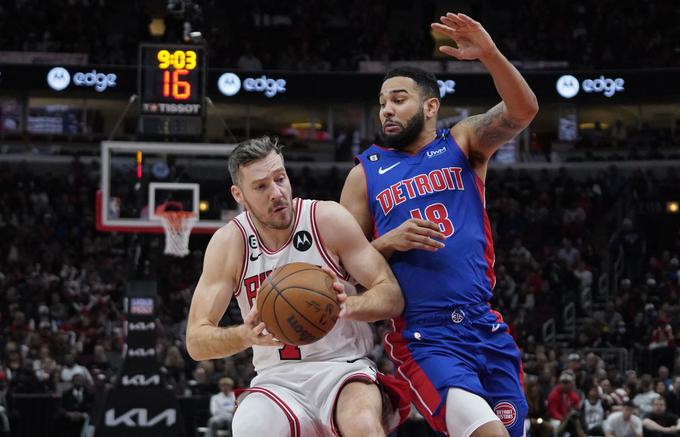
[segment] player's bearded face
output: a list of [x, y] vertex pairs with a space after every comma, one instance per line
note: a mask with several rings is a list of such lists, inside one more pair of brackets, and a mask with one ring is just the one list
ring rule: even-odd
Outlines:
[[284, 230], [290, 227], [293, 219], [293, 206], [292, 197], [289, 191], [287, 196], [270, 200], [265, 208], [254, 208], [253, 204], [244, 198], [244, 202], [249, 212], [258, 222], [267, 227], [279, 230]]
[[291, 185], [284, 168], [281, 156], [273, 152], [262, 160], [248, 166], [242, 170], [244, 180], [241, 189], [242, 202], [253, 219], [263, 226], [273, 229], [284, 230], [290, 227], [293, 219], [293, 206]]
[[[403, 149], [415, 141], [420, 134], [424, 126], [425, 118], [423, 107], [421, 106], [418, 112], [406, 122], [405, 126], [400, 122], [387, 118], [383, 123], [380, 133], [381, 140], [386, 147], [397, 149]], [[392, 126], [396, 124], [402, 128], [397, 132], [386, 133], [386, 126], [388, 123]]]

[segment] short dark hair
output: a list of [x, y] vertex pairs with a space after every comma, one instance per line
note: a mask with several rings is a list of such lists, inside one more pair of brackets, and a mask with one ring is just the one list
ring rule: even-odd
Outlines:
[[419, 88], [424, 99], [435, 98], [440, 98], [440, 90], [435, 75], [422, 69], [415, 67], [404, 66], [394, 68], [387, 72], [383, 78], [383, 82], [393, 77], [407, 77], [412, 79]]
[[238, 145], [231, 154], [228, 161], [228, 168], [233, 184], [238, 185], [240, 180], [240, 168], [247, 165], [252, 162], [265, 158], [273, 151], [280, 155], [283, 146], [279, 145], [277, 136], [272, 138], [266, 135], [261, 137], [246, 140], [238, 144]]

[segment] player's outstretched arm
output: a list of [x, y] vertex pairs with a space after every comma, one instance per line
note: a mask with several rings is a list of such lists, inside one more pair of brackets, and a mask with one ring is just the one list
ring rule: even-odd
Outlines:
[[467, 118], [452, 128], [452, 132], [459, 144], [467, 153], [473, 165], [485, 163], [501, 145], [513, 138], [531, 122], [538, 111], [538, 104], [534, 93], [519, 72], [498, 49], [490, 36], [480, 23], [464, 14], [448, 13], [440, 18], [441, 23], [433, 23], [432, 28], [448, 36], [455, 41], [458, 47], [443, 46], [439, 49], [444, 53], [461, 60], [480, 60], [490, 73], [502, 101], [485, 113]]
[[[382, 254], [385, 259], [389, 259], [395, 251], [405, 251], [413, 249], [419, 249], [434, 251], [444, 247], [444, 236], [440, 231], [438, 225], [429, 221], [417, 219], [410, 219], [378, 238], [372, 240], [371, 244]], [[350, 172], [345, 182], [341, 195], [340, 203], [355, 217], [366, 237], [371, 239], [372, 225], [372, 219], [368, 208], [365, 175], [362, 165], [357, 165]]]
[[235, 225], [230, 223], [216, 232], [211, 239], [205, 254], [203, 270], [192, 299], [188, 317], [186, 338], [188, 354], [196, 361], [219, 358], [235, 354], [253, 345], [278, 346], [270, 335], [263, 335], [265, 325], [259, 319], [255, 305], [244, 320], [244, 324], [230, 327], [219, 327], [218, 324], [229, 304], [241, 273], [243, 243], [241, 235]]
[[383, 256], [368, 242], [357, 223], [346, 209], [336, 202], [319, 202], [317, 209], [317, 225], [324, 243], [332, 252], [337, 254], [343, 266], [352, 277], [368, 289], [360, 296], [349, 296], [344, 303], [342, 316], [355, 320], [372, 322], [399, 316], [404, 310], [404, 301], [401, 289]]

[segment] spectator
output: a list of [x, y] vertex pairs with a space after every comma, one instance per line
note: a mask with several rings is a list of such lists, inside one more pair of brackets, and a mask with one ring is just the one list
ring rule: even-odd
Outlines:
[[0, 371], [0, 436], [5, 437], [10, 437], [10, 423], [9, 416], [8, 389], [7, 385], [6, 376], [4, 372]]
[[605, 437], [643, 437], [643, 431], [642, 422], [639, 417], [634, 414], [635, 406], [632, 401], [629, 400], [624, 403], [622, 411], [615, 412], [611, 413], [604, 423]]
[[71, 382], [75, 374], [81, 374], [85, 380], [90, 387], [93, 383], [92, 376], [87, 368], [77, 363], [73, 354], [68, 352], [64, 357], [64, 364], [61, 371], [60, 377], [62, 382]]
[[168, 348], [166, 356], [162, 366], [161, 370], [165, 375], [167, 384], [171, 385], [177, 393], [181, 393], [184, 389], [186, 381], [186, 363], [178, 347], [173, 345]]
[[581, 416], [583, 428], [588, 436], [602, 436], [604, 433], [603, 424], [609, 409], [609, 406], [602, 400], [599, 387], [596, 385], [592, 385], [589, 389], [581, 410]]
[[62, 393], [61, 400], [61, 407], [58, 420], [60, 432], [63, 437], [76, 437], [80, 436], [83, 429], [88, 423], [89, 419], [89, 413], [94, 403], [94, 397], [90, 390], [85, 386], [85, 379], [83, 375], [79, 373], [75, 373], [72, 377], [72, 387]]
[[680, 416], [680, 375], [674, 377], [673, 382], [672, 388], [667, 391], [665, 396], [667, 411], [676, 415]]
[[677, 437], [680, 433], [680, 417], [666, 410], [666, 401], [662, 398], [658, 398], [653, 401], [653, 408], [651, 413], [647, 415], [643, 421], [644, 433], [644, 437]]
[[640, 392], [633, 399], [634, 404], [640, 409], [641, 416], [644, 416], [652, 412], [652, 407], [653, 403], [656, 399], [661, 398], [659, 394], [655, 392], [651, 375], [645, 373], [640, 379]]
[[233, 391], [234, 383], [232, 379], [228, 377], [224, 377], [219, 380], [220, 392], [212, 396], [210, 400], [210, 410], [211, 416], [208, 422], [208, 430], [205, 437], [217, 437], [217, 431], [221, 429], [230, 430], [235, 407], [235, 396]]
[[568, 371], [563, 371], [559, 378], [559, 384], [555, 386], [548, 396], [547, 403], [550, 420], [554, 430], [559, 435], [560, 432], [571, 431], [567, 428], [576, 428], [581, 429], [578, 419], [578, 411], [581, 406], [581, 400], [578, 394], [574, 390], [574, 375]]

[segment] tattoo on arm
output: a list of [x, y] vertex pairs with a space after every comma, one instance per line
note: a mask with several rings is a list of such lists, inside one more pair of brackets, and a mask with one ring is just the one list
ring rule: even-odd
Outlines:
[[475, 154], [490, 156], [500, 146], [511, 139], [524, 129], [525, 125], [517, 123], [510, 118], [505, 113], [504, 103], [501, 102], [485, 113], [473, 116], [467, 119], [467, 123], [471, 126], [474, 146], [470, 149], [476, 151], [476, 153], [471, 152], [470, 160], [476, 160]]

